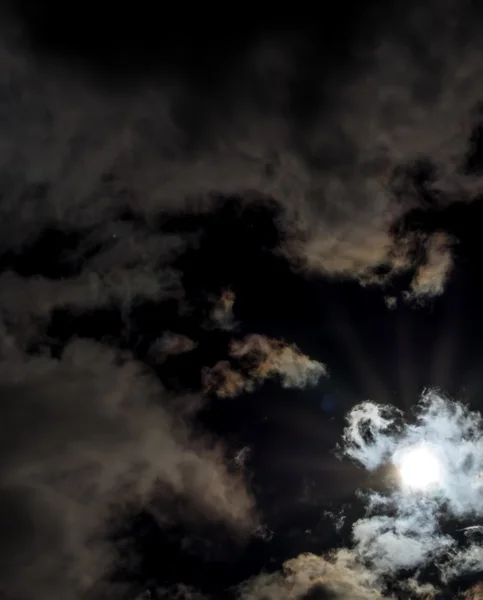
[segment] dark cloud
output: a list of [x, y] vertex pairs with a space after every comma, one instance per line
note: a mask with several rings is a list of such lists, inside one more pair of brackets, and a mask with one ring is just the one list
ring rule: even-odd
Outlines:
[[[462, 43], [457, 25], [469, 15], [466, 3], [447, 2], [412, 11], [371, 41], [373, 52], [362, 37], [359, 41], [361, 58], [344, 78], [320, 73], [321, 83], [313, 79], [314, 93], [322, 86], [330, 99], [313, 112], [308, 127], [301, 127], [298, 116], [291, 111], [294, 90], [290, 87], [298, 67], [296, 47], [291, 53], [277, 36], [256, 42], [240, 56], [235, 70], [225, 73], [219, 102], [189, 91], [182, 79], [154, 75], [130, 89], [108, 90], [29, 55], [21, 35], [15, 27], [1, 49], [3, 95], [1, 102], [2, 141], [0, 160], [2, 167], [2, 246], [20, 248], [43, 227], [54, 222], [64, 228], [97, 227], [116, 218], [122, 208], [134, 211], [148, 228], [162, 211], [209, 211], [211, 194], [244, 194], [255, 192], [275, 199], [283, 208], [279, 224], [286, 237], [280, 249], [300, 268], [357, 279], [363, 283], [385, 282], [394, 274], [416, 271], [409, 291], [414, 297], [440, 294], [451, 269], [451, 249], [442, 232], [429, 232], [416, 260], [405, 232], [394, 233], [394, 227], [411, 211], [432, 201], [431, 210], [443, 209], [453, 202], [471, 200], [480, 193], [479, 181], [462, 170], [480, 96], [480, 37], [470, 30]], [[109, 225], [100, 236], [118, 236], [120, 241], [96, 260], [104, 270], [117, 261], [150, 263], [161, 245], [170, 243], [120, 225], [118, 234]], [[433, 172], [425, 180], [409, 166], [422, 158], [431, 162]], [[453, 20], [441, 17], [452, 9]]]
[[225, 465], [223, 453], [206, 440], [193, 440], [188, 422], [168, 408], [166, 394], [153, 377], [127, 355], [120, 354], [94, 343], [77, 341], [67, 346], [60, 360], [14, 356], [2, 362], [1, 377], [2, 400], [1, 413], [1, 492], [2, 566], [0, 576], [0, 588], [16, 598], [78, 598], [106, 576], [116, 556], [115, 548], [107, 544], [108, 523], [128, 507], [150, 508], [163, 519], [177, 518], [169, 503], [180, 497], [185, 503], [185, 513], [224, 523], [236, 533], [247, 533], [255, 526], [253, 506], [240, 475], [230, 473]]
[[206, 596], [190, 587], [183, 584], [179, 584], [169, 588], [158, 588], [154, 593], [146, 592], [137, 598], [135, 600], [205, 600]]
[[[0, 250], [1, 386], [0, 499], [2, 557], [0, 585], [12, 597], [73, 600], [99, 584], [111, 566], [116, 551], [106, 542], [106, 524], [131, 503], [150, 508], [159, 519], [172, 519], [172, 498], [184, 498], [187, 514], [223, 522], [237, 532], [250, 531], [255, 524], [252, 500], [240, 475], [230, 473], [222, 452], [205, 439], [194, 436], [181, 398], [179, 407], [133, 357], [92, 342], [73, 341], [56, 358], [48, 354], [28, 355], [32, 343], [43, 336], [53, 312], [61, 307], [76, 313], [114, 306], [126, 317], [138, 300], [183, 302], [183, 274], [173, 267], [173, 260], [198, 242], [197, 231], [165, 234], [162, 229], [168, 215], [209, 213], [220, 197], [235, 195], [245, 202], [258, 201], [278, 204], [279, 253], [302, 271], [384, 285], [397, 275], [409, 274], [406, 298], [412, 301], [441, 294], [453, 266], [454, 240], [441, 226], [424, 232], [408, 224], [414, 211], [443, 211], [454, 202], [471, 202], [481, 194], [480, 178], [463, 168], [482, 93], [482, 42], [478, 27], [458, 30], [469, 9], [466, 2], [433, 2], [429, 8], [409, 10], [371, 40], [360, 39], [353, 67], [333, 75], [317, 65], [307, 76], [316, 91], [312, 109], [298, 108], [293, 88], [305, 55], [296, 43], [290, 50], [282, 37], [253, 38], [238, 55], [236, 69], [224, 71], [213, 97], [171, 70], [113, 86], [31, 52], [31, 42], [20, 21], [4, 20], [0, 49]], [[261, 336], [251, 336], [232, 343], [229, 359], [204, 372], [205, 391], [231, 397], [274, 375], [287, 387], [302, 386], [324, 374], [326, 368], [283, 343]], [[302, 556], [288, 564], [283, 575], [263, 576], [245, 587], [244, 597], [379, 597], [372, 575], [338, 555], [336, 564], [320, 557]], [[21, 266], [23, 253], [40, 253], [39, 240], [53, 229], [74, 240], [67, 253], [51, 252], [52, 264], [28, 272]], [[226, 290], [211, 311], [211, 320], [219, 329], [233, 329], [233, 296]], [[413, 168], [422, 158], [432, 166], [426, 174]], [[172, 354], [173, 338], [161, 342]]]
[[236, 298], [234, 293], [230, 290], [226, 288], [222, 293], [219, 299], [216, 300], [210, 314], [209, 321], [207, 324], [208, 327], [212, 327], [226, 331], [230, 331], [236, 328], [236, 323], [234, 319], [233, 308]]

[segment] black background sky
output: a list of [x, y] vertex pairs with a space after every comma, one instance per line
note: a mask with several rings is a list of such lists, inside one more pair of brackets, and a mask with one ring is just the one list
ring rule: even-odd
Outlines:
[[[263, 570], [277, 570], [284, 561], [303, 552], [321, 553], [349, 542], [351, 520], [363, 511], [355, 490], [374, 483], [364, 471], [339, 460], [334, 454], [348, 409], [364, 399], [393, 404], [409, 412], [423, 388], [436, 386], [482, 410], [483, 304], [481, 234], [483, 203], [476, 192], [470, 201], [442, 201], [434, 183], [431, 157], [416, 154], [402, 163], [403, 184], [415, 200], [396, 223], [405, 233], [444, 231], [457, 240], [453, 250], [454, 265], [441, 294], [412, 304], [401, 299], [411, 280], [411, 270], [384, 284], [363, 286], [350, 274], [300, 270], [277, 250], [289, 234], [281, 224], [279, 198], [259, 190], [224, 192], [211, 185], [217, 201], [209, 211], [161, 208], [148, 225], [154, 237], [199, 235], [197, 243], [174, 256], [169, 262], [180, 274], [186, 310], [181, 310], [179, 298], [142, 298], [96, 306], [55, 305], [32, 336], [9, 315], [4, 316], [5, 327], [21, 340], [25, 355], [60, 358], [68, 344], [81, 337], [127, 352], [151, 370], [167, 389], [181, 396], [202, 391], [202, 369], [226, 358], [229, 340], [254, 333], [296, 344], [305, 355], [326, 365], [330, 374], [311, 389], [285, 389], [272, 380], [256, 390], [230, 399], [206, 395], [192, 430], [222, 441], [228, 458], [247, 447], [244, 469], [262, 526], [246, 536], [234, 534], [214, 519], [171, 517], [164, 522], [140, 506], [110, 528], [108, 533], [129, 559], [110, 566], [113, 579], [134, 586], [119, 593], [133, 598], [144, 590], [169, 589], [181, 582], [210, 597], [237, 596], [230, 589]], [[23, 47], [42, 67], [87, 86], [95, 86], [116, 105], [119, 95], [141, 93], [173, 80], [180, 89], [175, 116], [185, 132], [183, 154], [196, 158], [218, 114], [236, 116], [237, 73], [254, 47], [265, 40], [277, 40], [277, 58], [295, 65], [283, 87], [286, 97], [277, 104], [277, 81], [267, 87], [249, 75], [241, 76], [244, 96], [252, 98], [264, 115], [280, 109], [290, 124], [294, 149], [307, 154], [304, 144], [320, 114], [335, 101], [331, 87], [364, 71], [367, 58], [383, 30], [399, 36], [398, 22], [414, 10], [408, 3], [339, 2], [307, 12], [293, 5], [271, 11], [230, 4], [223, 7], [129, 3], [20, 1], [4, 8], [5, 23], [21, 23]], [[39, 225], [18, 244], [1, 243], [0, 270], [27, 279], [67, 280], [81, 274], [87, 262], [101, 250], [102, 242], [84, 242], [110, 224], [108, 215], [93, 224], [70, 225], [50, 219]], [[183, 334], [199, 343], [194, 351], [160, 361], [149, 353], [150, 344], [168, 330]], [[206, 327], [210, 303], [227, 289], [234, 291], [236, 332]], [[479, 179], [483, 157], [483, 135], [475, 115], [461, 158], [461, 173]], [[131, 202], [127, 188], [119, 190], [117, 214], [111, 219], [133, 230], [146, 224], [146, 216]], [[429, 27], [422, 41], [400, 34], [417, 55], [431, 45], [431, 24], [453, 18], [443, 2]], [[463, 38], [466, 26], [478, 32], [477, 13], [467, 10], [459, 22]], [[170, 515], [183, 514], [183, 498], [175, 497]], [[103, 167], [100, 177], [108, 186], [118, 175]], [[334, 516], [344, 509], [348, 517], [339, 530]], [[277, 165], [268, 158], [264, 166], [268, 178]], [[36, 203], [48, 202], [48, 193], [39, 188]], [[387, 296], [399, 298], [396, 307], [387, 307]]]

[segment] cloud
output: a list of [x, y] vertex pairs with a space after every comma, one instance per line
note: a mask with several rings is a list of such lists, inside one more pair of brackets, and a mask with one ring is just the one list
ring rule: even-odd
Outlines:
[[[443, 210], [453, 202], [469, 202], [482, 193], [479, 177], [461, 173], [470, 134], [478, 119], [474, 109], [482, 97], [482, 42], [479, 27], [465, 29], [465, 44], [459, 42], [454, 24], [466, 16], [466, 2], [433, 2], [427, 10], [406, 10], [397, 33], [389, 27], [377, 34], [370, 52], [360, 43], [365, 65], [335, 79], [316, 65], [311, 82], [328, 96], [303, 127], [288, 107], [293, 104], [292, 78], [299, 66], [295, 55], [277, 41], [255, 43], [224, 83], [223, 103], [208, 100], [172, 75], [155, 77], [110, 90], [73, 69], [64, 69], [31, 52], [26, 33], [19, 24], [3, 19], [0, 46], [0, 255], [19, 256], [51, 228], [80, 234], [81, 242], [63, 259], [73, 272], [55, 279], [42, 272], [23, 275], [10, 266], [0, 274], [1, 350], [1, 535], [5, 559], [0, 570], [0, 586], [17, 596], [69, 600], [90, 588], [109, 566], [114, 552], [104, 541], [105, 520], [131, 502], [152, 506], [156, 516], [170, 518], [167, 506], [172, 497], [183, 497], [196, 513], [220, 520], [240, 531], [253, 527], [253, 503], [241, 479], [224, 467], [224, 457], [207, 440], [197, 440], [164, 391], [135, 361], [96, 344], [76, 342], [66, 348], [60, 359], [25, 356], [25, 347], [42, 332], [55, 308], [85, 311], [114, 304], [127, 313], [136, 300], [182, 299], [182, 275], [172, 268], [172, 259], [196, 241], [196, 234], [160, 234], [167, 213], [203, 213], [213, 209], [213, 197], [235, 195], [242, 199], [279, 203], [280, 251], [296, 268], [356, 280], [364, 284], [384, 284], [397, 274], [411, 272], [410, 299], [440, 294], [451, 271], [453, 246], [445, 231], [414, 232], [404, 224], [413, 210]], [[456, 458], [444, 457], [454, 477], [441, 492], [456, 517], [479, 510], [479, 486], [465, 488], [480, 467], [479, 434], [469, 431], [475, 417], [450, 401], [438, 405], [418, 430], [402, 425], [393, 436], [394, 412], [359, 409], [376, 439], [372, 446], [359, 437], [352, 412], [354, 438], [346, 437], [348, 454], [371, 469], [387, 461], [397, 441], [422, 432], [442, 436]], [[372, 506], [396, 508], [396, 519], [388, 522], [383, 514], [359, 523], [354, 532], [362, 554], [382, 569], [389, 558], [406, 563], [413, 552], [424, 561], [451, 542], [435, 530], [440, 502], [427, 505], [396, 494], [383, 501], [372, 496]], [[233, 344], [229, 353], [239, 370], [226, 361], [205, 372], [205, 381], [221, 377], [221, 383], [205, 384], [207, 391], [232, 396], [275, 376], [287, 387], [309, 384], [324, 374], [324, 367], [289, 346], [256, 335]], [[276, 593], [298, 594], [309, 590], [313, 572], [320, 590], [371, 598], [374, 590], [321, 559], [304, 558], [266, 585]], [[422, 156], [434, 164], [434, 175], [424, 184], [433, 204], [429, 208], [410, 166]], [[225, 292], [211, 317], [224, 327], [232, 327], [233, 297]], [[415, 528], [426, 515], [422, 530], [430, 541], [421, 540]], [[322, 580], [329, 572], [338, 584]]]
[[270, 377], [279, 376], [283, 387], [303, 387], [316, 384], [320, 377], [327, 374], [326, 367], [320, 362], [313, 360], [301, 353], [295, 345], [291, 346], [280, 340], [273, 339], [257, 334], [251, 334], [240, 340], [235, 340], [231, 343], [229, 352], [230, 356], [245, 364], [251, 378], [258, 380], [263, 380]]
[[451, 581], [459, 575], [463, 573], [468, 575], [481, 573], [483, 562], [483, 546], [479, 543], [471, 543], [469, 546], [451, 554], [449, 559], [442, 569], [444, 581]]
[[0, 309], [7, 318], [14, 316], [32, 316], [47, 319], [55, 308], [68, 308], [74, 311], [84, 311], [113, 304], [130, 306], [135, 299], [160, 300], [172, 297], [181, 297], [183, 292], [176, 272], [169, 270], [156, 274], [137, 269], [126, 270], [121, 267], [106, 273], [86, 270], [86, 272], [76, 277], [61, 279], [50, 279], [40, 276], [22, 277], [12, 272], [6, 272], [0, 275]]
[[[341, 449], [343, 454], [372, 472], [388, 466], [394, 470], [386, 492], [362, 491], [361, 496], [366, 504], [366, 515], [353, 523], [351, 548], [335, 550], [328, 556], [304, 554], [284, 563], [282, 571], [262, 574], [245, 583], [241, 588], [241, 599], [248, 600], [331, 598], [422, 598], [429, 600], [439, 597], [440, 590], [432, 584], [420, 580], [422, 569], [430, 564], [438, 566], [441, 584], [445, 584], [462, 575], [480, 573], [483, 562], [483, 547], [479, 538], [482, 528], [478, 525], [463, 528], [469, 541], [463, 545], [456, 538], [457, 525], [448, 530], [448, 520], [466, 522], [482, 517], [483, 420], [480, 414], [434, 390], [429, 390], [423, 394], [415, 409], [414, 419], [406, 421], [402, 412], [392, 406], [363, 402], [349, 411]], [[433, 447], [442, 466], [443, 476], [437, 488], [420, 492], [402, 487], [395, 477], [394, 471], [404, 450], [422, 442]], [[458, 598], [479, 598], [481, 584], [477, 584]]]
[[246, 391], [252, 391], [253, 387], [253, 382], [249, 380], [241, 373], [233, 369], [228, 361], [220, 361], [210, 368], [204, 368], [202, 373], [203, 389], [206, 394], [214, 394], [222, 398], [232, 398]]
[[135, 600], [205, 600], [207, 597], [196, 590], [183, 584], [179, 584], [170, 588], [158, 588], [154, 593], [146, 592], [137, 597]]
[[168, 356], [184, 354], [193, 351], [198, 345], [196, 342], [184, 335], [169, 331], [165, 331], [162, 336], [153, 342], [149, 350], [150, 357], [161, 361], [165, 360]]
[[367, 516], [354, 523], [352, 533], [355, 551], [376, 573], [395, 573], [402, 569], [417, 569], [433, 561], [439, 564], [442, 579], [447, 580], [481, 568], [481, 546], [475, 543], [462, 547], [458, 546], [454, 531], [442, 532], [441, 523], [449, 518], [462, 521], [469, 519], [476, 520], [483, 515], [482, 505], [483, 491], [483, 422], [480, 414], [434, 390], [424, 392], [415, 410], [415, 419], [406, 423], [401, 412], [393, 407], [366, 402], [358, 405], [349, 412], [343, 438], [343, 453], [370, 471], [389, 465], [395, 470], [406, 449], [422, 443], [431, 447], [441, 466], [441, 479], [435, 488], [421, 492], [403, 488], [398, 481], [393, 481], [390, 489], [384, 493], [366, 492], [363, 496], [367, 504]]
[[235, 293], [228, 289], [224, 289], [219, 299], [217, 299], [214, 306], [211, 311], [209, 318], [208, 327], [213, 327], [220, 330], [231, 331], [236, 328], [236, 323], [234, 319], [233, 308], [235, 300]]
[[397, 306], [397, 297], [391, 296], [385, 296], [384, 299], [386, 305], [389, 310], [394, 310]]
[[[127, 354], [116, 352], [93, 342], [77, 341], [69, 344], [59, 360], [43, 357], [27, 358], [4, 341], [0, 381], [1, 393], [0, 524], [3, 561], [0, 571], [0, 590], [17, 598], [77, 599], [94, 586], [100, 586], [117, 556], [115, 548], [107, 542], [108, 525], [128, 510], [145, 508], [162, 520], [204, 518], [225, 524], [236, 535], [248, 533], [256, 527], [253, 503], [240, 473], [230, 473], [223, 454], [209, 439], [194, 438], [183, 411], [174, 411], [172, 401], [156, 380]], [[184, 511], [173, 511], [173, 503], [183, 501]]]
[[374, 600], [384, 598], [371, 572], [355, 562], [351, 553], [345, 550], [340, 550], [330, 556], [322, 557], [307, 553], [285, 562], [282, 571], [269, 574], [262, 574], [244, 583], [241, 587], [240, 596], [241, 600], [324, 600], [328, 599], [353, 600]]
[[242, 393], [252, 391], [266, 380], [272, 378], [278, 378], [284, 388], [300, 388], [316, 385], [321, 377], [328, 374], [325, 365], [308, 357], [300, 352], [296, 346], [291, 346], [280, 340], [273, 339], [259, 334], [250, 334], [242, 339], [232, 341], [229, 350], [230, 357], [238, 361], [241, 370], [235, 370], [229, 361], [220, 361], [210, 368], [205, 368], [203, 375], [203, 386], [206, 393], [214, 393], [221, 397], [233, 397]]
[[426, 240], [425, 257], [424, 261], [417, 269], [411, 284], [411, 291], [405, 296], [409, 299], [414, 298], [428, 297], [441, 295], [444, 290], [444, 284], [453, 267], [453, 259], [451, 250], [450, 239], [446, 234], [440, 232], [431, 236]]
[[[308, 126], [301, 126], [299, 115], [291, 109], [294, 91], [290, 85], [299, 68], [295, 44], [293, 52], [275, 36], [252, 44], [233, 71], [225, 71], [223, 111], [215, 98], [209, 103], [174, 74], [148, 78], [111, 91], [72, 69], [72, 73], [30, 53], [28, 39], [20, 24], [4, 19], [0, 59], [2, 66], [0, 112], [2, 128], [0, 163], [2, 196], [0, 248], [21, 248], [44, 228], [56, 223], [61, 229], [96, 229], [118, 218], [120, 211], [134, 211], [141, 224], [138, 231], [118, 223], [118, 242], [91, 268], [109, 268], [127, 252], [152, 269], [152, 256], [167, 252], [152, 231], [161, 213], [212, 210], [214, 194], [275, 201], [282, 207], [278, 224], [283, 235], [280, 250], [298, 268], [359, 280], [362, 284], [385, 283], [398, 273], [415, 272], [408, 291], [412, 297], [440, 295], [451, 270], [452, 251], [443, 231], [426, 232], [418, 258], [406, 250], [412, 233], [398, 226], [414, 209], [439, 210], [454, 202], [473, 200], [482, 190], [478, 177], [462, 173], [470, 135], [479, 118], [475, 109], [481, 99], [481, 38], [477, 29], [468, 27], [464, 45], [458, 38], [456, 22], [473, 22], [468, 2], [431, 2], [424, 9], [405, 7], [405, 12], [375, 34], [371, 43], [359, 36], [361, 58], [337, 78], [316, 67], [308, 82], [316, 100], [322, 85], [329, 97], [308, 118]], [[413, 164], [428, 160], [435, 171], [420, 185]], [[194, 115], [194, 126], [188, 124], [187, 114]]]
[[[371, 516], [367, 518], [358, 520], [353, 526], [352, 530], [353, 540], [361, 557], [372, 565], [379, 574], [396, 575], [401, 569], [416, 569], [443, 554], [454, 545], [454, 541], [450, 536], [439, 533], [438, 523], [435, 514], [435, 508], [430, 506], [417, 506], [414, 513], [414, 506], [408, 507], [404, 497], [401, 501], [402, 507], [397, 507], [397, 516]], [[395, 504], [400, 498], [393, 498]]]
[[479, 583], [474, 586], [468, 590], [467, 590], [463, 596], [464, 600], [481, 600], [483, 597], [483, 584]]

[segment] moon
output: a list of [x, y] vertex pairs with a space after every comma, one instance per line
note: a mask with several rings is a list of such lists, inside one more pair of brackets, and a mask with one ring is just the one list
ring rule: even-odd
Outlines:
[[411, 446], [402, 451], [397, 461], [397, 465], [399, 468], [399, 474], [403, 487], [412, 490], [424, 491], [435, 487], [442, 479], [442, 469], [441, 464], [433, 449], [429, 445], [423, 444], [417, 444], [419, 445]]

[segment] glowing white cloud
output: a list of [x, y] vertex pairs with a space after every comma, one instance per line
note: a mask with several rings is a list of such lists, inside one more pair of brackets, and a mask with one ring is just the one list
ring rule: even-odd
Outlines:
[[436, 558], [445, 579], [480, 567], [483, 563], [475, 558], [483, 555], [472, 546], [465, 549], [458, 548], [454, 537], [440, 530], [441, 516], [463, 519], [483, 517], [483, 423], [481, 415], [433, 390], [425, 392], [417, 405], [413, 422], [405, 422], [402, 412], [394, 407], [365, 402], [354, 407], [347, 416], [347, 426], [343, 434], [344, 454], [373, 472], [384, 465], [393, 467], [398, 483], [385, 494], [370, 492], [365, 495], [367, 502], [367, 516], [354, 524], [352, 533], [356, 553], [381, 574], [408, 568], [417, 568]]

